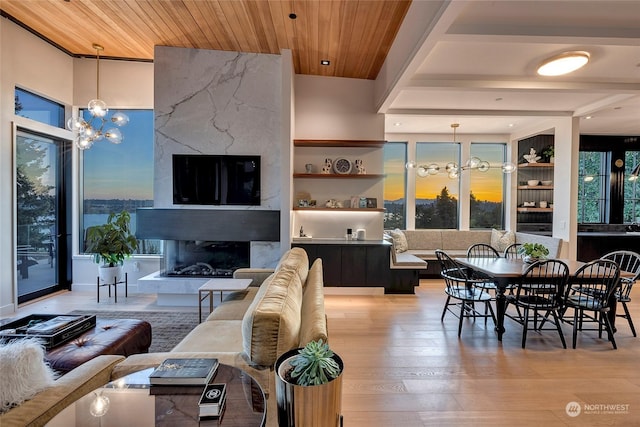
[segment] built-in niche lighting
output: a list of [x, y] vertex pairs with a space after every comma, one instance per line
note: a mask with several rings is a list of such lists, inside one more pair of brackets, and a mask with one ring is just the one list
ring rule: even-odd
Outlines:
[[330, 61], [325, 59], [326, 60], [322, 60], [320, 61], [321, 65], [325, 66], [329, 66], [330, 65]]
[[573, 51], [569, 52], [565, 52], [547, 59], [541, 63], [537, 70], [537, 74], [544, 76], [557, 76], [567, 74], [580, 69], [588, 63], [590, 58], [590, 53], [583, 51]]

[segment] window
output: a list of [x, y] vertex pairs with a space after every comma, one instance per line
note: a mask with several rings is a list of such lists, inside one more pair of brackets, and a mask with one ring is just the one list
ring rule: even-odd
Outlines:
[[636, 151], [625, 151], [624, 196], [623, 221], [625, 223], [640, 223], [640, 180], [627, 178], [630, 177], [634, 167], [640, 163], [640, 152]]
[[[439, 173], [416, 178], [415, 205], [415, 229], [456, 229], [459, 223], [458, 216], [459, 208], [458, 204], [459, 198], [459, 178], [451, 179], [442, 169]], [[418, 142], [416, 146], [416, 162], [419, 166], [432, 164], [445, 165], [450, 162], [460, 163], [460, 143], [428, 143]]]
[[407, 155], [407, 145], [403, 142], [391, 142], [384, 145], [384, 173], [386, 176], [384, 182], [384, 206], [385, 210], [384, 219], [384, 229], [406, 229], [406, 170], [405, 166]]
[[[96, 143], [89, 149], [82, 152], [82, 178], [83, 188], [82, 221], [80, 237], [83, 240], [87, 227], [105, 223], [109, 214], [126, 210], [131, 214], [133, 231], [135, 232], [136, 208], [153, 206], [153, 176], [154, 160], [153, 143], [154, 139], [153, 110], [126, 110], [131, 122], [122, 131], [124, 136], [122, 144], [113, 144], [104, 140]], [[160, 253], [160, 241], [144, 240], [139, 243], [139, 253], [148, 254]], [[79, 114], [88, 115], [87, 110], [81, 110]], [[84, 242], [81, 240], [80, 249], [84, 251]]]
[[491, 144], [471, 143], [470, 153], [472, 157], [477, 157], [484, 161], [488, 161], [492, 166], [487, 172], [481, 172], [477, 170], [470, 170], [470, 228], [486, 229], [491, 228], [504, 229], [504, 199], [505, 181], [501, 166], [506, 159], [506, 144]]
[[15, 87], [14, 99], [15, 115], [31, 119], [43, 123], [60, 128], [64, 128], [64, 106], [60, 104], [22, 89]]
[[607, 167], [609, 155], [607, 152], [591, 151], [580, 151], [579, 156], [578, 204], [578, 214], [577, 219], [579, 223], [603, 223], [607, 222], [607, 216], [608, 196], [607, 192], [609, 171]]

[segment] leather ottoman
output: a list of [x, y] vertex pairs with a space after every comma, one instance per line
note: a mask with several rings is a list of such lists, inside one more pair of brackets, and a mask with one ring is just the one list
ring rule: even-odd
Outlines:
[[72, 340], [49, 350], [46, 354], [45, 358], [52, 368], [62, 374], [68, 372], [91, 359], [100, 355], [120, 355], [127, 356], [140, 353], [147, 353], [151, 342], [151, 327], [148, 322], [136, 319], [103, 319], [97, 318], [95, 327]]

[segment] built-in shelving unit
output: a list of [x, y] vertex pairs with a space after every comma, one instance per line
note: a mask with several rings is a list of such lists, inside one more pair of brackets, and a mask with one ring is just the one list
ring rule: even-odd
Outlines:
[[[307, 233], [316, 237], [330, 238], [343, 237], [347, 228], [363, 228], [368, 230], [367, 238], [381, 238], [384, 220], [384, 169], [383, 150], [386, 140], [337, 140], [315, 139], [296, 139], [292, 142], [294, 146], [292, 183], [293, 187], [293, 204], [292, 211], [294, 236], [301, 227]], [[342, 174], [333, 170], [322, 173], [327, 159], [334, 163], [338, 159], [348, 159], [351, 163], [351, 172]], [[353, 199], [367, 198], [372, 203], [370, 208], [351, 207]], [[356, 160], [360, 160], [366, 173], [357, 173]], [[346, 207], [340, 208], [326, 206], [329, 200]], [[305, 201], [308, 197], [310, 207]], [[311, 212], [319, 212], [312, 216]]]
[[[539, 135], [534, 137], [519, 141], [518, 146], [519, 159], [517, 181], [517, 231], [531, 232], [552, 235], [554, 187], [553, 182], [555, 164], [545, 158], [543, 152], [545, 148], [554, 144], [554, 135]], [[532, 147], [539, 156], [543, 157], [536, 162], [531, 163], [523, 162], [523, 156], [529, 153]], [[530, 180], [538, 181], [538, 185], [527, 185]], [[550, 181], [551, 185], [542, 185], [541, 181]], [[540, 207], [540, 201], [548, 203], [546, 207]], [[533, 202], [533, 206], [528, 205]]]

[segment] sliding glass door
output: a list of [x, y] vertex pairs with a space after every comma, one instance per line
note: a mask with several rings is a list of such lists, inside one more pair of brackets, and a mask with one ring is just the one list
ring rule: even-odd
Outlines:
[[16, 140], [16, 236], [16, 265], [18, 288], [18, 304], [62, 289], [70, 289], [70, 230], [69, 226], [67, 188], [70, 184], [70, 168], [68, 164], [70, 153], [67, 142], [19, 129]]

